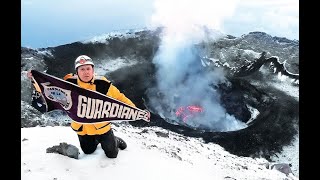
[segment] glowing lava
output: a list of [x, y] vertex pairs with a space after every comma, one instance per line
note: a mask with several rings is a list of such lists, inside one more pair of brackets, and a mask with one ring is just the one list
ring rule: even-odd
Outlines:
[[200, 106], [195, 105], [192, 105], [188, 106], [182, 106], [178, 108], [175, 114], [177, 115], [175, 116], [182, 118], [183, 122], [185, 122], [190, 118], [192, 118], [198, 115], [198, 114], [203, 112], [204, 111], [202, 107]]

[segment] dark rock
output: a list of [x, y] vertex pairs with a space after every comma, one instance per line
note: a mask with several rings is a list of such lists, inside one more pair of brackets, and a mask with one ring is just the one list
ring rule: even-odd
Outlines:
[[47, 148], [46, 151], [48, 153], [57, 153], [62, 155], [67, 156], [71, 158], [78, 159], [79, 153], [80, 155], [79, 150], [76, 146], [62, 142], [64, 143], [60, 143], [59, 145]]
[[291, 169], [289, 164], [283, 163], [277, 163], [279, 164], [275, 164], [271, 165], [271, 169], [275, 169], [287, 175], [291, 174], [290, 173], [294, 174], [293, 173]]
[[169, 133], [165, 133], [157, 131], [155, 132], [158, 137], [164, 137], [168, 138], [169, 137]]

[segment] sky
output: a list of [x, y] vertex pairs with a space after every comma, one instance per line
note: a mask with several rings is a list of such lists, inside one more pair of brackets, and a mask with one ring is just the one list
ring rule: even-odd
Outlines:
[[195, 26], [206, 26], [220, 31], [227, 34], [238, 36], [254, 31], [262, 31], [274, 36], [284, 37], [299, 40], [299, 0], [226, 0], [222, 1], [218, 0], [120, 0], [116, 1], [106, 0], [70, 0], [66, 1], [60, 0], [51, 1], [33, 0], [21, 0], [21, 46], [33, 48], [51, 47], [84, 40], [107, 33], [115, 31], [133, 29], [150, 28], [162, 25], [170, 25], [175, 24], [178, 30]]
[[[74, 180], [99, 179], [112, 179], [123, 180], [128, 179], [151, 180], [179, 180], [202, 179], [214, 179], [218, 180], [222, 179], [253, 180], [259, 179], [274, 180], [282, 179], [295, 180], [300, 178], [291, 173], [287, 176], [283, 173], [275, 169], [266, 168], [266, 164], [272, 165], [273, 164], [261, 158], [239, 157], [231, 154], [226, 151], [219, 145], [212, 143], [205, 143], [199, 138], [185, 137], [170, 131], [157, 127], [134, 127], [126, 123], [119, 123], [118, 126], [113, 125], [114, 134], [120, 137], [126, 141], [128, 146], [126, 150], [120, 150], [117, 158], [113, 159], [107, 158], [104, 153], [99, 144], [95, 152], [89, 155], [83, 153], [80, 147], [76, 133], [70, 127], [60, 126], [56, 126], [21, 128], [21, 180], [63, 179]], [[56, 153], [46, 153], [46, 149], [50, 147], [56, 146], [63, 142], [69, 144], [76, 146], [79, 150], [79, 158], [75, 159]], [[161, 133], [167, 135], [167, 137], [157, 136]]]

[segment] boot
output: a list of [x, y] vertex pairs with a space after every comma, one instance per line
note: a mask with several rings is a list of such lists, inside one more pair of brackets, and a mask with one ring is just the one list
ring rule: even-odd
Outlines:
[[126, 142], [122, 139], [116, 136], [117, 137], [115, 137], [119, 148], [122, 150], [126, 149], [127, 147], [127, 146]]

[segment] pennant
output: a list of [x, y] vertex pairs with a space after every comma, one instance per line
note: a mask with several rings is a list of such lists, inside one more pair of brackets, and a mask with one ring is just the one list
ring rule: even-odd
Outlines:
[[44, 100], [45, 101], [46, 111], [55, 109], [59, 109], [65, 111], [70, 118], [77, 122], [82, 123], [97, 123], [101, 122], [124, 121], [130, 121], [143, 120], [149, 122], [150, 120], [150, 112], [146, 110], [142, 110], [136, 107], [130, 106], [120, 101], [96, 91], [91, 90], [82, 88], [77, 85], [51, 75], [34, 70], [31, 71], [35, 85], [40, 88], [41, 93], [40, 93]]

